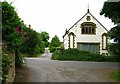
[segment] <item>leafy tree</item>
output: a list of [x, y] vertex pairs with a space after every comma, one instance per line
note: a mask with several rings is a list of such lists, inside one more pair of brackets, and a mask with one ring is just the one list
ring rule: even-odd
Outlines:
[[[17, 62], [19, 58], [19, 54], [17, 54], [21, 52], [24, 53], [34, 54], [38, 53], [43, 52], [44, 48], [43, 49], [44, 45], [42, 44], [44, 44], [41, 38], [41, 37], [40, 33], [37, 32], [27, 27], [26, 26], [22, 20], [20, 19], [15, 10], [13, 6], [4, 1], [5, 2], [1, 2], [2, 5], [0, 5], [0, 8], [2, 8], [2, 12], [3, 18], [2, 17], [3, 22], [2, 25], [3, 23], [2, 27], [3, 25], [2, 30], [2, 38], [3, 38], [2, 42], [8, 46], [6, 47], [10, 50], [11, 50], [15, 51], [16, 57]], [[46, 33], [43, 35], [42, 36], [46, 35], [46, 40], [50, 39], [48, 38]]]
[[49, 45], [50, 51], [53, 52], [55, 51], [57, 47], [61, 47], [61, 43], [58, 37], [55, 35], [52, 39]]
[[104, 16], [109, 18], [113, 21], [112, 22], [116, 23], [114, 24], [120, 23], [120, 2], [105, 2], [102, 9], [100, 13], [100, 15], [104, 15]]
[[49, 39], [49, 34], [48, 33], [44, 31], [45, 32], [41, 32], [41, 37], [43, 41], [48, 41]]
[[10, 51], [10, 50], [15, 52], [16, 65], [18, 66], [18, 65], [22, 63], [22, 61], [20, 61], [21, 56], [20, 58], [19, 53], [19, 48], [23, 42], [23, 37], [22, 32], [24, 24], [22, 20], [20, 19], [15, 10], [13, 6], [5, 1], [4, 2], [0, 2], [1, 5], [0, 6], [1, 9], [2, 7], [2, 43], [6, 45], [8, 50]]
[[113, 39], [115, 43], [111, 44], [109, 47], [110, 50], [114, 55], [119, 56], [120, 54], [120, 24], [119, 26], [120, 22], [120, 2], [105, 2], [103, 7], [100, 13], [100, 15], [104, 15], [104, 16], [109, 18], [113, 21], [111, 22], [115, 22], [113, 23], [118, 25], [112, 28], [111, 29], [108, 33], [108, 36], [112, 39]]
[[27, 54], [38, 54], [43, 52], [43, 48], [44, 46], [42, 40], [40, 36], [40, 33], [37, 32], [31, 29], [27, 28], [25, 33], [25, 37], [26, 37], [24, 42], [21, 48], [21, 52]]
[[13, 6], [10, 6], [12, 5], [7, 3], [7, 2], [1, 2], [2, 4], [2, 39], [3, 43], [7, 44], [7, 46], [9, 49], [14, 50], [19, 46], [22, 44], [23, 40], [22, 39], [22, 35], [20, 30], [22, 30], [23, 22], [22, 21], [18, 16]]
[[41, 34], [41, 38], [45, 45], [45, 47], [48, 47], [49, 43], [48, 41], [49, 39], [49, 34], [48, 33], [44, 31], [45, 32], [41, 32], [40, 36]]

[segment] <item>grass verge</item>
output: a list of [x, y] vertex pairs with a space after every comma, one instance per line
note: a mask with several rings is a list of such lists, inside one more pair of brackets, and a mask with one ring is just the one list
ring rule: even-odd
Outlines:
[[114, 79], [115, 80], [120, 82], [120, 70], [116, 70], [111, 73], [110, 74], [110, 78]]

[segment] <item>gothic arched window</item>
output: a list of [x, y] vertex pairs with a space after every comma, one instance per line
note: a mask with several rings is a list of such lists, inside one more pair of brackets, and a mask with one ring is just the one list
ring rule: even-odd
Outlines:
[[69, 39], [68, 40], [68, 47], [71, 48], [75, 48], [75, 34], [72, 32], [68, 34]]
[[96, 34], [96, 24], [95, 24], [92, 22], [85, 22], [81, 24], [81, 34]]
[[106, 50], [107, 48], [107, 35], [108, 34], [104, 33], [102, 35], [102, 50]]

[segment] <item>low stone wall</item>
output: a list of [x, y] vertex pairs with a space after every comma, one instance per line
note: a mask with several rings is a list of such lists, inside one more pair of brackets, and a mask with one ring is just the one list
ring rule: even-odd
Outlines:
[[13, 54], [8, 55], [10, 56], [10, 58], [11, 62], [9, 66], [8, 77], [6, 80], [6, 82], [14, 82], [15, 74], [15, 55]]
[[15, 74], [15, 55], [13, 54], [10, 55], [11, 61], [12, 62], [9, 66], [9, 68], [8, 75], [7, 82], [14, 82]]

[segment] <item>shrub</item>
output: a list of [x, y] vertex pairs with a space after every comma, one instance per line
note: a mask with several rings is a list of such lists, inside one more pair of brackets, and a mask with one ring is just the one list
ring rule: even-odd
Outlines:
[[57, 47], [51, 47], [50, 50], [50, 52], [55, 52], [56, 48]]
[[58, 52], [59, 51], [56, 51], [54, 52], [52, 58], [52, 59], [57, 60], [68, 60], [81, 61], [99, 61], [97, 62], [104, 61], [108, 61], [112, 62], [113, 61], [118, 61], [116, 60], [118, 59], [113, 56], [106, 56], [98, 54], [94, 54], [86, 51], [81, 51], [77, 49], [68, 49], [64, 50], [64, 49]]
[[18, 51], [16, 51], [15, 54], [15, 66], [16, 68], [20, 68], [22, 66], [23, 62], [23, 58], [20, 52]]

